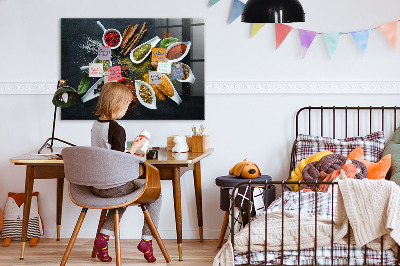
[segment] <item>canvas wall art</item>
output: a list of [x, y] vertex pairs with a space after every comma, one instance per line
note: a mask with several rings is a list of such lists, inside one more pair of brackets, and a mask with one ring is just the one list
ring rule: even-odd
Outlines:
[[80, 100], [73, 106], [61, 109], [61, 120], [91, 120], [96, 119], [95, 113], [98, 97], [101, 93], [102, 85], [108, 82], [119, 82], [126, 85], [132, 92], [133, 100], [126, 115], [123, 119], [132, 120], [204, 120], [204, 20], [189, 18], [172, 19], [166, 18], [108, 18], [74, 19], [66, 18], [61, 20], [61, 79], [67, 80], [67, 84], [77, 90], [80, 94]]

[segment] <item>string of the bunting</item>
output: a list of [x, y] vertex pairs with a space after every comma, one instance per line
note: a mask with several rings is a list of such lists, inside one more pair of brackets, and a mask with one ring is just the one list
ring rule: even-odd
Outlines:
[[[284, 24], [279, 23], [275, 24], [276, 40], [276, 48], [277, 50], [287, 36], [293, 29], [299, 32], [300, 41], [302, 49], [302, 57], [304, 58], [313, 41], [317, 35], [322, 35], [328, 50], [330, 56], [332, 58], [338, 46], [341, 35], [351, 34], [362, 54], [364, 55], [367, 49], [370, 33], [373, 30], [379, 29], [395, 51], [397, 48], [397, 38], [398, 20], [375, 27], [362, 30], [347, 32], [337, 32], [325, 33], [295, 28]], [[239, 0], [232, 0], [232, 7], [229, 20], [229, 25], [241, 15], [245, 5], [246, 4]], [[253, 38], [261, 29], [266, 23], [252, 23], [252, 29], [251, 38]], [[221, 0], [210, 0], [209, 7], [211, 7]]]
[[[368, 45], [369, 38], [371, 30], [379, 29], [395, 51], [397, 48], [397, 40], [398, 20], [381, 25], [375, 28], [371, 28], [362, 30], [354, 31], [347, 33], [340, 32], [326, 33], [321, 33], [318, 32], [300, 29], [297, 29], [287, 25], [279, 23], [275, 24], [276, 40], [276, 50], [279, 47], [287, 36], [293, 29], [299, 32], [300, 41], [302, 49], [302, 57], [304, 58], [315, 37], [320, 33], [324, 38], [324, 40], [330, 56], [333, 57], [334, 54], [338, 46], [341, 35], [346, 34], [351, 34], [362, 54], [364, 55], [367, 49]], [[261, 29], [258, 27], [253, 25], [253, 29], [257, 30], [257, 33]], [[252, 37], [254, 36], [252, 33]]]

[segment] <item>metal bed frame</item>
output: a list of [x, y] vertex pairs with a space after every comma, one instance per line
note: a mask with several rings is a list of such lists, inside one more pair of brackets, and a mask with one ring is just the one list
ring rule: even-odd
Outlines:
[[[296, 114], [296, 139], [299, 134], [299, 126], [300, 114], [304, 111], [308, 111], [308, 134], [311, 135], [312, 128], [311, 123], [311, 114], [313, 110], [319, 111], [320, 119], [320, 136], [324, 136], [324, 111], [331, 110], [332, 120], [333, 138], [336, 138], [336, 112], [344, 112], [344, 121], [341, 121], [344, 126], [345, 132], [345, 137], [348, 137], [349, 113], [356, 112], [357, 118], [357, 136], [360, 136], [360, 113], [369, 112], [369, 130], [372, 134], [373, 116], [376, 112], [381, 112], [381, 130], [384, 131], [385, 127], [385, 115], [386, 111], [393, 112], [393, 130], [396, 129], [397, 112], [400, 108], [396, 107], [371, 107], [373, 106], [365, 107], [338, 107], [334, 106], [330, 107], [302, 107]], [[263, 188], [265, 192], [266, 198], [268, 198], [268, 187], [272, 185], [281, 186], [282, 190], [282, 195], [287, 190], [291, 190], [289, 185], [294, 184], [301, 186], [301, 184], [314, 185], [314, 191], [317, 193], [318, 185], [328, 184], [332, 185], [332, 189], [338, 184], [336, 181], [328, 182], [321, 182], [317, 181], [313, 182], [291, 181], [253, 181], [251, 180], [243, 182], [235, 186], [231, 195], [235, 195], [236, 190], [240, 187], [247, 186]], [[264, 202], [265, 212], [265, 236], [264, 261], [258, 265], [272, 265], [267, 263], [267, 234], [268, 230], [267, 207], [267, 201]], [[234, 219], [235, 215], [234, 200], [232, 196], [231, 205], [231, 230], [230, 234], [232, 247], [234, 248]], [[331, 226], [332, 230], [331, 245], [331, 256], [332, 266], [334, 261], [333, 238], [333, 230], [334, 218], [333, 214], [334, 208], [334, 193], [332, 193], [332, 217]], [[313, 264], [307, 265], [318, 265], [316, 253], [317, 243], [317, 215], [315, 215], [315, 231]], [[250, 218], [248, 223], [249, 231], [249, 241], [247, 247], [247, 265], [251, 265], [251, 251], [250, 247], [251, 239], [251, 220]], [[282, 233], [280, 255], [280, 265], [283, 265], [284, 237], [284, 219], [282, 215]], [[291, 171], [296, 168], [295, 161], [296, 156], [295, 152], [296, 140], [293, 145], [291, 156], [289, 176]], [[350, 226], [349, 224], [347, 238], [347, 265], [350, 265]], [[305, 265], [300, 263], [300, 256], [301, 252], [300, 245], [301, 239], [299, 230], [298, 236], [297, 265]], [[384, 265], [383, 256], [383, 235], [381, 238], [381, 248], [380, 265]], [[398, 251], [395, 265], [400, 265], [400, 246], [397, 245]], [[367, 261], [366, 246], [363, 246], [364, 252], [364, 261], [363, 265], [367, 265]], [[315, 213], [317, 213], [317, 202], [319, 201], [315, 192]], [[300, 203], [298, 212], [299, 216], [298, 225], [300, 228]], [[282, 197], [282, 212], [284, 212], [284, 197]], [[299, 202], [301, 202], [301, 193], [299, 189]], [[250, 198], [252, 198], [252, 191], [250, 188]]]

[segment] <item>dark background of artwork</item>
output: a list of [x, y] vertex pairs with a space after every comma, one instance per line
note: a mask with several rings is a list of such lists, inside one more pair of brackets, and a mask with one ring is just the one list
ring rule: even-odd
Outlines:
[[[146, 23], [147, 32], [138, 45], [158, 35], [163, 40], [165, 31], [169, 33], [180, 41], [191, 41], [191, 47], [189, 53], [181, 62], [185, 63], [191, 68], [196, 80], [193, 84], [176, 82], [173, 82], [175, 88], [182, 99], [182, 103], [178, 105], [167, 97], [164, 101], [157, 100], [157, 110], [152, 110], [148, 109], [139, 103], [132, 111], [128, 111], [123, 120], [204, 120], [204, 20], [187, 18], [177, 19], [153, 19], [149, 18], [132, 19], [128, 18], [124, 19], [111, 19], [97, 18], [93, 19], [61, 19], [61, 79], [66, 79], [68, 85], [76, 89], [85, 73], [79, 69], [82, 66], [87, 66], [98, 55], [79, 48], [86, 43], [88, 37], [102, 43], [102, 38], [103, 32], [96, 22], [100, 21], [106, 29], [118, 29], [122, 35], [125, 28], [130, 24], [132, 25], [139, 24], [138, 32], [145, 21]], [[61, 109], [61, 120], [93, 120], [97, 118], [94, 114], [97, 103], [97, 98], [84, 103], [80, 100], [73, 106]], [[99, 79], [97, 78], [90, 78], [91, 82], [89, 88]], [[119, 53], [120, 49], [112, 50], [112, 54]], [[118, 65], [116, 64], [112, 59], [114, 65]]]

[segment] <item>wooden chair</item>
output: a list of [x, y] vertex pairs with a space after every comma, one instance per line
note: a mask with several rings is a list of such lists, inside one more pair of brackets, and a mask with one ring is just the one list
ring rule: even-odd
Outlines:
[[[142, 209], [146, 220], [158, 244], [167, 263], [171, 261], [166, 249], [145, 204], [151, 203], [158, 199], [161, 192], [161, 187], [158, 169], [144, 161], [139, 164], [139, 171], [137, 168], [139, 157], [122, 152], [92, 147], [76, 147], [63, 148], [62, 153], [64, 164], [65, 179], [69, 181], [69, 196], [73, 203], [81, 207], [83, 207], [63, 257], [60, 265], [65, 265], [67, 261], [88, 209], [102, 209], [96, 236], [97, 237], [106, 217], [107, 210], [132, 205], [139, 205]], [[126, 196], [115, 198], [103, 198], [95, 196], [91, 190], [91, 186], [114, 185], [130, 181], [134, 175], [146, 178], [138, 181], [144, 181], [144, 187]], [[121, 265], [120, 231], [118, 210], [117, 209], [114, 218], [116, 265]], [[96, 251], [93, 246], [92, 258], [96, 257]]]

